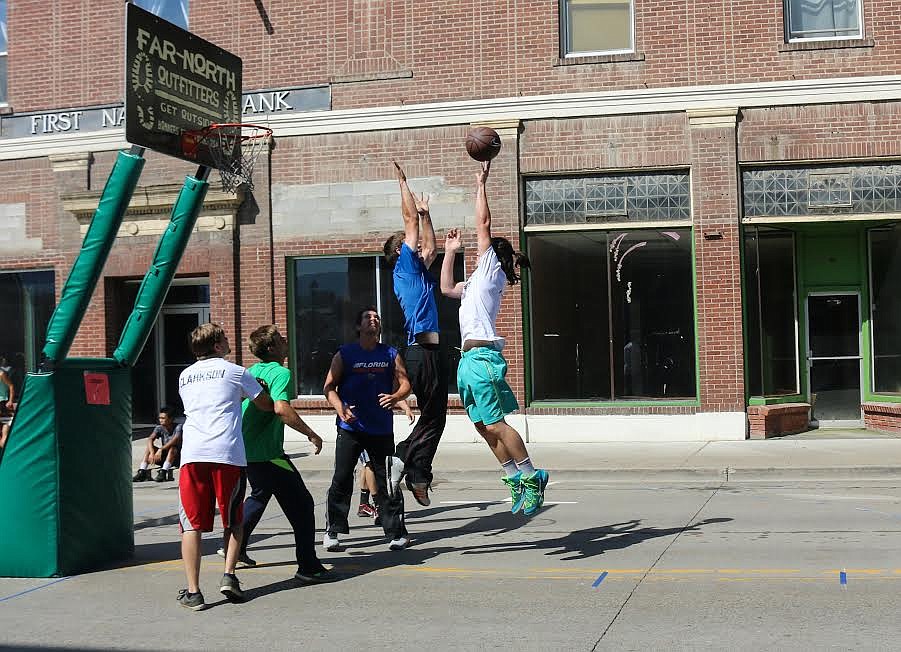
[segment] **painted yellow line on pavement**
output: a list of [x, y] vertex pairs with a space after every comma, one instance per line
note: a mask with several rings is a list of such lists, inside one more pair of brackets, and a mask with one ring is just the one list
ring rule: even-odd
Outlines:
[[[499, 576], [519, 578], [544, 579], [589, 580], [604, 572], [608, 572], [608, 579], [624, 579], [643, 575], [652, 580], [704, 578], [720, 581], [752, 581], [756, 579], [795, 579], [809, 581], [819, 581], [837, 576], [841, 569], [744, 568], [685, 568], [663, 569], [631, 568], [583, 568], [551, 567], [502, 569], [430, 566], [409, 566], [401, 564], [385, 568], [374, 568], [361, 564], [345, 564], [340, 561], [333, 566], [338, 573], [435, 575], [458, 576]], [[182, 572], [183, 566], [181, 559], [152, 561], [127, 566], [114, 570], [172, 571]], [[844, 568], [847, 575], [854, 577], [901, 579], [901, 569], [855, 568]], [[240, 575], [248, 578], [254, 575], [286, 575], [286, 567], [293, 564], [287, 563], [261, 563], [257, 568], [238, 568]], [[222, 564], [204, 563], [204, 572], [214, 568], [218, 571]]]

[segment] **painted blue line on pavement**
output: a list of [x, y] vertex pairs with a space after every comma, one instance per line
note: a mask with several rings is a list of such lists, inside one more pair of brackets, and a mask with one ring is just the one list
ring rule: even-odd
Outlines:
[[847, 574], [844, 570], [839, 573], [840, 584], [844, 586], [845, 585], [847, 585]]
[[71, 579], [71, 577], [64, 577], [40, 586], [25, 590], [15, 594], [0, 598], [0, 602], [6, 601], [38, 590], [44, 588], [48, 587], [66, 580]]
[[608, 575], [608, 571], [603, 571], [594, 582], [592, 585], [592, 588], [597, 588], [602, 582], [606, 577]]

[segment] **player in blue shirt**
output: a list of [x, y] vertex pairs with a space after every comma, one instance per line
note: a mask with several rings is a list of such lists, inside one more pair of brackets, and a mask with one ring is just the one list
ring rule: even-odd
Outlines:
[[420, 417], [408, 438], [397, 445], [396, 454], [385, 461], [389, 493], [393, 495], [404, 473], [408, 487], [419, 504], [427, 507], [430, 503], [428, 493], [432, 479], [432, 463], [446, 424], [448, 393], [447, 355], [440, 340], [436, 293], [437, 281], [428, 270], [437, 256], [436, 238], [430, 215], [427, 195], [417, 198], [409, 188], [405, 173], [395, 161], [396, 174], [400, 187], [404, 231], [394, 234], [384, 243], [384, 252], [387, 262], [393, 269], [393, 288], [404, 314], [407, 345], [405, 359], [413, 392], [416, 396]]

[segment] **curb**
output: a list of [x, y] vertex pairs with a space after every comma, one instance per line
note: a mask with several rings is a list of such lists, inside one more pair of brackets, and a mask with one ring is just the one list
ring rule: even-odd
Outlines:
[[[693, 468], [671, 469], [647, 468], [623, 469], [562, 469], [548, 468], [552, 482], [571, 482], [585, 484], [668, 482], [681, 483], [725, 483], [779, 481], [818, 481], [822, 482], [858, 480], [895, 480], [901, 478], [901, 466], [854, 466], [846, 467], [776, 468], [772, 467], [748, 468], [728, 467], [728, 476], [725, 468]], [[500, 471], [495, 469], [472, 470], [468, 469], [453, 470], [435, 469], [433, 484], [435, 488], [444, 485], [457, 487], [468, 484], [496, 484], [501, 475]], [[329, 482], [332, 477], [332, 469], [307, 469], [299, 468], [304, 480], [315, 482]]]

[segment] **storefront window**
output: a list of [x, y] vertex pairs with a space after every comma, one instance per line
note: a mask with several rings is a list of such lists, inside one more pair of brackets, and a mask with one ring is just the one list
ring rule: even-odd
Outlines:
[[533, 273], [529, 276], [532, 341], [532, 383], [534, 400], [653, 400], [694, 398], [696, 394], [694, 315], [690, 228], [676, 228], [664, 230], [598, 231], [530, 234], [528, 244]]
[[749, 391], [752, 396], [771, 396], [798, 394], [797, 327], [794, 250], [794, 237], [792, 233], [779, 230], [753, 227], [746, 229], [744, 257], [745, 271], [747, 338], [748, 353], [747, 360]]
[[25, 373], [35, 370], [40, 360], [40, 355], [45, 342], [46, 328], [55, 305], [54, 271], [35, 271], [33, 272], [0, 272], [0, 305], [4, 308], [3, 325], [0, 329], [0, 355], [6, 358], [8, 366], [13, 367], [12, 375], [19, 395]]
[[[297, 395], [321, 395], [323, 384], [333, 356], [339, 346], [357, 338], [353, 320], [358, 311], [368, 305], [375, 305], [381, 314], [383, 332], [382, 341], [404, 351], [406, 343], [403, 314], [393, 292], [392, 271], [381, 256], [346, 256], [294, 259], [294, 322], [292, 326], [292, 344], [295, 348]], [[449, 362], [449, 392], [456, 393], [456, 370], [459, 354], [460, 339], [458, 316], [459, 302], [444, 298], [436, 286], [442, 344], [447, 347]], [[462, 256], [457, 256], [455, 268], [456, 279], [463, 280]], [[437, 281], [443, 256], [439, 255], [430, 269]]]
[[898, 293], [898, 288], [901, 284], [901, 229], [896, 228], [889, 230], [875, 230], [870, 232], [871, 311], [873, 386], [874, 393], [901, 394], [901, 298]]

